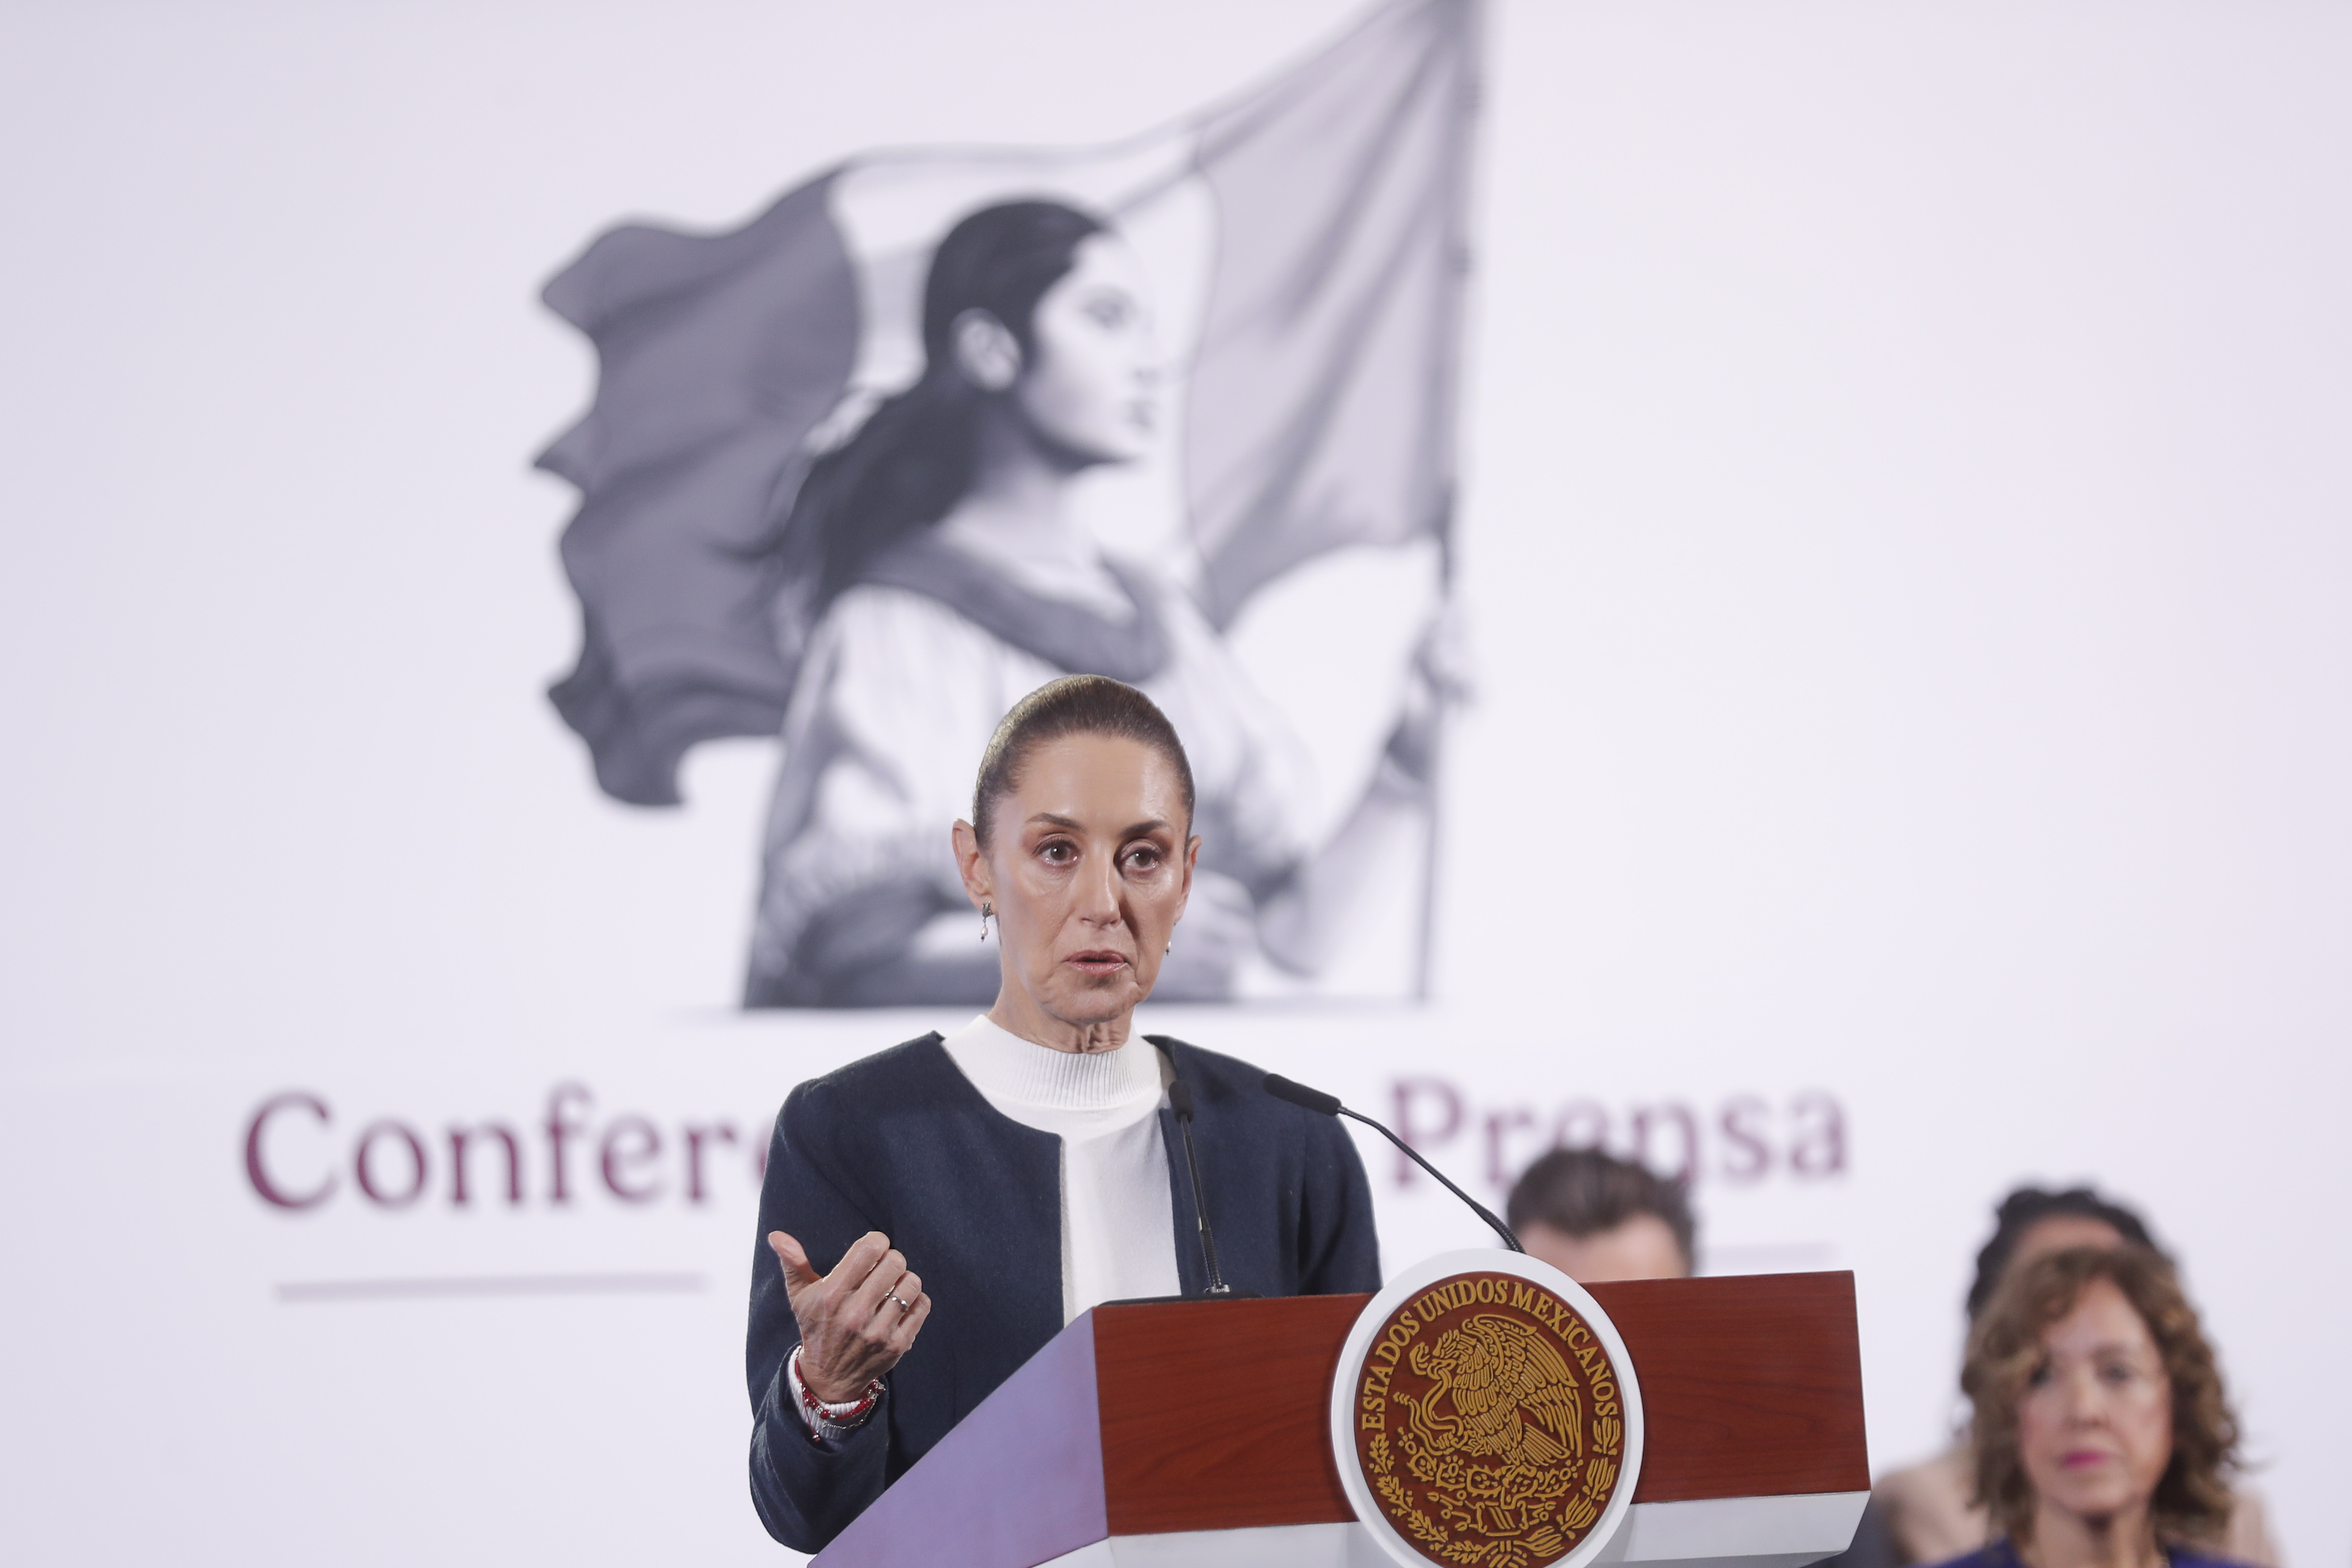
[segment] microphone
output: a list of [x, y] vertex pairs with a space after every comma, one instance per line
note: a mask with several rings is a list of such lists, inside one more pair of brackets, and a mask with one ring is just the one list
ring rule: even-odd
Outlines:
[[1375, 1129], [1473, 1210], [1495, 1230], [1510, 1250], [1524, 1254], [1525, 1249], [1506, 1223], [1464, 1191], [1385, 1125], [1345, 1106], [1339, 1098], [1273, 1073], [1266, 1073], [1263, 1086], [1273, 1096], [1313, 1113], [1328, 1116], [1344, 1116]]
[[1222, 1280], [1198, 1168], [1192, 1131], [1193, 1102], [1188, 1084], [1171, 1072], [1168, 1092], [1170, 1105], [1181, 1131], [1191, 1188], [1193, 1196], [1207, 1281], [1205, 1294], [1214, 1297], [1231, 1295], [1231, 1288]]

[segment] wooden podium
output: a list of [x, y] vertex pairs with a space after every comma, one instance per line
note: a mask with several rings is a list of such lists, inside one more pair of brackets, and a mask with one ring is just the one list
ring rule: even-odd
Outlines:
[[[823, 1568], [952, 1563], [960, 1568], [1118, 1568], [1202, 1563], [1318, 1568], [1395, 1568], [1360, 1524], [1343, 1490], [1330, 1439], [1331, 1386], [1349, 1330], [1370, 1297], [1349, 1296], [1106, 1305], [1074, 1321], [880, 1498], [814, 1561]], [[1648, 1428], [1632, 1507], [1592, 1563], [1798, 1568], [1848, 1546], [1869, 1489], [1852, 1274], [1840, 1272], [1627, 1282], [1589, 1288], [1631, 1353]]]

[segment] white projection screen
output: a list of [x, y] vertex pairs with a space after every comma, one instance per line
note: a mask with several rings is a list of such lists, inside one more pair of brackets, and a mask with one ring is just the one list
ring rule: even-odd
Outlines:
[[[2317, 4], [1496, 0], [1463, 36], [1478, 93], [1441, 202], [1381, 219], [1467, 275], [1422, 277], [1412, 449], [1376, 443], [1316, 474], [1336, 543], [1297, 566], [1201, 548], [1218, 632], [1318, 771], [1297, 831], [1328, 836], [1371, 763], [1415, 637], [1441, 620], [1467, 694], [1444, 723], [1427, 821], [1369, 868], [1361, 931], [1311, 984], [1261, 966], [1148, 1020], [1386, 1114], [1485, 1201], [1553, 1142], [1601, 1144], [1690, 1180], [1706, 1272], [1854, 1271], [1874, 1470], [1929, 1456], [1954, 1430], [1963, 1295], [1995, 1201], [2019, 1182], [2091, 1182], [2145, 1210], [2206, 1316], [2294, 1568], [2352, 1556], [2343, 1233], [2352, 1098], [2352, 11]], [[971, 1015], [969, 1004], [744, 1008], [779, 740], [728, 732], [686, 750], [674, 808], [614, 800], [547, 693], [582, 654], [582, 603], [556, 552], [583, 493], [533, 463], [597, 398], [598, 358], [539, 291], [616, 224], [719, 235], [834, 168], [868, 170], [833, 205], [879, 326], [840, 383], [907, 374], [908, 270], [955, 202], [1034, 183], [1129, 213], [1193, 402], [1120, 501], [1181, 545], [1204, 442], [1273, 371], [1213, 374], [1223, 250], [1252, 218], [1188, 185], [1204, 119], [1306, 68], [1373, 13], [1355, 0], [176, 5], [15, 0], [0, 62], [5, 291], [5, 1555], [28, 1563], [778, 1562], [747, 1498], [742, 1336], [760, 1159], [782, 1096], [807, 1076]], [[1483, 1238], [1478, 1222], [1367, 1138], [1387, 1270]], [[1379, 457], [1420, 487], [1401, 522], [1340, 504]], [[928, 184], [875, 156], [909, 148], [965, 172]], [[919, 936], [962, 956], [968, 914]]]

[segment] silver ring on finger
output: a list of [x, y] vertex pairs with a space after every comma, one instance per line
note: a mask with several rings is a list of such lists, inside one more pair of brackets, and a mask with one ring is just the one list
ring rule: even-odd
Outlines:
[[893, 1293], [887, 1293], [886, 1299], [898, 1304], [903, 1314], [911, 1311], [914, 1303], [907, 1301]]

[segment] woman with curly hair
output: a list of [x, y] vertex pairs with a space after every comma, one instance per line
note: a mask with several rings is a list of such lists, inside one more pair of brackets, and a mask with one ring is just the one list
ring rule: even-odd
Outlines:
[[2194, 1549], [2219, 1537], [2229, 1521], [2239, 1433], [2211, 1351], [2168, 1261], [2147, 1248], [2075, 1247], [2038, 1257], [2011, 1271], [1979, 1317], [1970, 1337], [1961, 1384], [1972, 1405], [1977, 1498], [2001, 1534], [1957, 1563], [1972, 1568], [2201, 1568], [2221, 1562]]
[[[1943, 1453], [1880, 1475], [1853, 1549], [1832, 1564], [1832, 1568], [1907, 1568], [1910, 1564], [1938, 1563], [1973, 1552], [2000, 1533], [1985, 1509], [1973, 1500], [1978, 1458], [1964, 1431]], [[2143, 1248], [2165, 1258], [2145, 1218], [2127, 1204], [2085, 1186], [2054, 1190], [2027, 1185], [2011, 1191], [1996, 1207], [1994, 1230], [1980, 1250], [1965, 1303], [1968, 1322], [1973, 1328], [2011, 1275], [2045, 1254], [2077, 1247]], [[2264, 1499], [2241, 1479], [2235, 1486], [2227, 1531], [2198, 1544], [2216, 1555], [2255, 1568], [2281, 1568], [2282, 1558]]]

